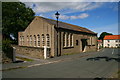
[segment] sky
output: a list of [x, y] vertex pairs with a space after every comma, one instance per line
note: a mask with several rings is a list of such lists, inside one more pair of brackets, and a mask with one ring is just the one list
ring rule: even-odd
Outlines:
[[98, 37], [102, 32], [106, 32], [111, 33], [115, 35], [119, 34], [118, 33], [118, 3], [116, 2], [24, 2], [26, 5], [26, 7], [30, 7], [35, 12], [35, 16], [40, 16], [52, 19], [54, 19], [56, 20], [55, 14], [58, 10], [59, 14], [60, 12], [59, 21], [65, 22], [76, 25], [87, 28], [95, 32], [96, 33], [98, 33]]

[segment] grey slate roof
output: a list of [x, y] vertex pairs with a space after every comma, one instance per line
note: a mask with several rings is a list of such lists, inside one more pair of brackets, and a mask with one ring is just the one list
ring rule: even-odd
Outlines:
[[[92, 31], [86, 28], [75, 25], [63, 22], [59, 21], [58, 20], [58, 25], [60, 28], [72, 30], [77, 31], [88, 33], [94, 34], [98, 34], [96, 33], [95, 33]], [[56, 25], [56, 20], [46, 18], [42, 17], [38, 16], [43, 19], [49, 23], [55, 25]]]

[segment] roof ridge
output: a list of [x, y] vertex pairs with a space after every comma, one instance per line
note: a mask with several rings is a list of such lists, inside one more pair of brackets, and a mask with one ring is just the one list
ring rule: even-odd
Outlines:
[[120, 35], [105, 35], [108, 36], [120, 36]]
[[104, 38], [104, 40], [115, 39], [120, 39], [120, 35], [106, 35]]

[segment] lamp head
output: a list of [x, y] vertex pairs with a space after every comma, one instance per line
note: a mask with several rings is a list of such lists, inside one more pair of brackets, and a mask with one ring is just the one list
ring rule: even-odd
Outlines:
[[59, 15], [58, 10], [55, 14], [55, 15], [58, 20], [60, 13]]

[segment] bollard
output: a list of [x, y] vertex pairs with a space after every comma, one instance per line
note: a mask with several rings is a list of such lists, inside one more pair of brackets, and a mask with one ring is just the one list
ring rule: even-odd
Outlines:
[[17, 61], [16, 60], [16, 49], [17, 48], [13, 47], [13, 62]]
[[44, 59], [48, 58], [47, 57], [47, 48], [48, 47], [44, 46]]
[[98, 45], [97, 51], [99, 51], [100, 47], [99, 46], [101, 45]]
[[49, 49], [51, 49], [47, 46], [44, 46], [44, 59], [45, 59], [49, 58], [50, 54]]

